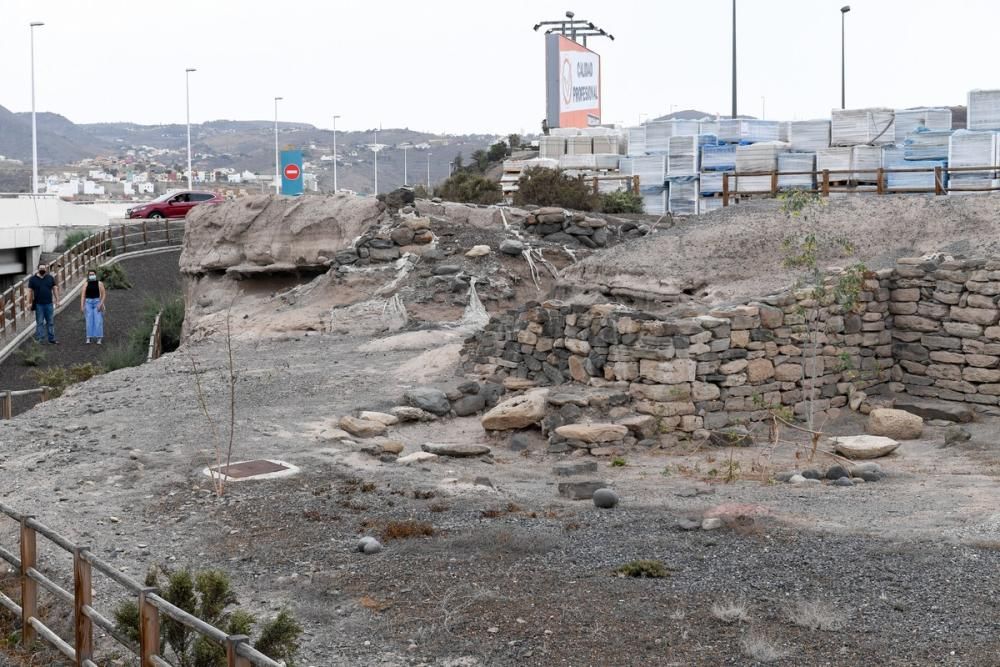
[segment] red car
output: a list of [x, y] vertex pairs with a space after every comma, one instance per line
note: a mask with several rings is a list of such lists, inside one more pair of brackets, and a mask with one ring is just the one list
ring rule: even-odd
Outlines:
[[184, 218], [194, 206], [205, 204], [217, 204], [225, 201], [222, 197], [212, 192], [194, 191], [176, 191], [161, 196], [147, 203], [138, 205], [127, 210], [127, 218]]

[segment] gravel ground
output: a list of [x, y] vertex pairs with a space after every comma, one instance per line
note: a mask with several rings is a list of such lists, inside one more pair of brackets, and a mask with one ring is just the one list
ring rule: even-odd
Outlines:
[[[181, 291], [178, 261], [180, 248], [174, 251], [128, 259], [121, 262], [132, 285], [130, 290], [108, 290], [104, 345], [100, 347], [85, 344], [85, 320], [78, 306], [78, 297], [56, 317], [55, 327], [59, 346], [46, 345], [41, 346], [46, 355], [41, 367], [66, 366], [89, 362], [99, 363], [108, 350], [128, 339], [128, 333], [143, 311], [147, 300], [180, 295]], [[38, 384], [31, 375], [31, 368], [24, 365], [16, 352], [0, 363], [0, 387], [7, 389], [21, 389], [36, 388]], [[36, 403], [36, 397], [20, 397], [14, 399], [14, 412], [19, 415]], [[29, 338], [20, 349], [33, 343]]]
[[[395, 428], [408, 453], [426, 442], [486, 442], [494, 447], [494, 460], [442, 460], [414, 468], [385, 462], [322, 436], [338, 417], [356, 408], [388, 409], [413, 381], [398, 371], [417, 352], [382, 344], [358, 350], [365, 340], [318, 335], [267, 341], [238, 340], [234, 346], [238, 376], [237, 458], [276, 457], [302, 467], [302, 474], [284, 480], [232, 483], [224, 499], [216, 499], [200, 469], [213, 458], [210, 435], [197, 406], [190, 357], [197, 359], [211, 412], [224, 418], [226, 405], [224, 347], [204, 342], [140, 368], [105, 374], [0, 427], [0, 500], [39, 518], [139, 578], [150, 565], [222, 567], [231, 573], [243, 604], [265, 617], [288, 605], [305, 624], [302, 665], [749, 665], [744, 639], [765, 637], [785, 665], [996, 665], [1000, 647], [1000, 516], [997, 512], [997, 424], [989, 421], [973, 425], [975, 447], [943, 449], [936, 427], [883, 461], [888, 479], [852, 488], [800, 487], [741, 479], [730, 485], [711, 480], [710, 471], [728, 461], [728, 450], [632, 452], [623, 468], [602, 460], [595, 475], [620, 491], [622, 505], [606, 512], [558, 497], [551, 466], [561, 458], [542, 453], [540, 438], [526, 454], [487, 438], [474, 418]], [[387, 542], [382, 553], [365, 557], [353, 550], [360, 535], [379, 535], [389, 521], [427, 521], [434, 536]], [[639, 558], [659, 559], [672, 571], [664, 579], [625, 579], [612, 576], [614, 567]], [[789, 609], [801, 601], [821, 601], [832, 631], [803, 628], [787, 619]], [[727, 511], [758, 518], [732, 521], [718, 531], [679, 531], [678, 518]], [[725, 601], [745, 603], [747, 620], [730, 624], [715, 619], [710, 608]], [[107, 581], [96, 581], [99, 607], [109, 611], [118, 600]], [[767, 453], [753, 448], [732, 452], [746, 472]], [[793, 448], [774, 452], [773, 470], [797, 467]], [[13, 522], [0, 522], [0, 543], [15, 545]], [[694, 483], [708, 479], [707, 494], [690, 496]], [[444, 373], [440, 385], [453, 387], [458, 379]], [[858, 432], [847, 420], [837, 428]]]

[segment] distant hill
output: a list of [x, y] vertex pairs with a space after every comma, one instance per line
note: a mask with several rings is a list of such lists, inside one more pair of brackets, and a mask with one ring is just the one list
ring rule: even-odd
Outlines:
[[[106, 148], [102, 143], [64, 117], [50, 113], [39, 113], [37, 115], [39, 163], [45, 165], [62, 165], [96, 155]], [[0, 155], [31, 163], [31, 120], [30, 113], [14, 113], [0, 105]]]

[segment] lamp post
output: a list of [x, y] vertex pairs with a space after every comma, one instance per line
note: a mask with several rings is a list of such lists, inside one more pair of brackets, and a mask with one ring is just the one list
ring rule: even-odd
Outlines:
[[30, 37], [31, 51], [31, 103], [32, 109], [31, 113], [32, 123], [32, 193], [37, 195], [39, 191], [38, 184], [37, 130], [36, 119], [35, 88], [34, 65], [34, 28], [43, 26], [44, 22], [32, 22], [29, 24], [31, 39]]
[[404, 188], [408, 183], [407, 168], [407, 148], [405, 145], [403, 148], [404, 167], [403, 184]]
[[276, 194], [280, 194], [280, 178], [279, 155], [278, 130], [278, 102], [284, 98], [277, 95], [274, 99], [274, 127], [275, 149], [275, 182], [274, 182]]
[[338, 192], [337, 169], [337, 159], [336, 136], [336, 120], [341, 117], [338, 115], [333, 115], [333, 163], [334, 161], [333, 170], [333, 178], [334, 192]]
[[845, 5], [840, 10], [842, 18], [842, 60], [841, 103], [841, 108], [846, 109], [846, 102], [845, 67], [845, 19], [846, 15], [851, 9], [849, 5]]
[[736, 0], [732, 0], [732, 5], [732, 111], [731, 118], [737, 118], [737, 75], [736, 36]]
[[433, 153], [429, 152], [427, 154], [427, 185], [428, 193], [430, 193], [431, 182], [430, 175], [430, 160]]
[[374, 142], [372, 148], [374, 155], [374, 195], [377, 196], [378, 194], [378, 171], [377, 156], [379, 149], [377, 138], [377, 129], [374, 133]]
[[187, 68], [185, 71], [186, 87], [186, 114], [187, 136], [187, 155], [188, 187], [189, 190], [193, 189], [192, 180], [193, 180], [192, 163], [191, 138], [190, 115], [190, 98], [189, 77], [190, 73], [198, 71], [194, 68]]

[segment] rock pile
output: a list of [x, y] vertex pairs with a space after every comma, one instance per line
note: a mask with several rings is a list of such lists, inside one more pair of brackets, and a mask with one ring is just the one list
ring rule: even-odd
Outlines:
[[[556, 207], [544, 207], [535, 210], [528, 214], [524, 222], [526, 230], [531, 234], [542, 237], [549, 242], [572, 246], [579, 245], [591, 248], [605, 247], [610, 239], [606, 220], [595, 217], [589, 217], [582, 213], [572, 213]], [[636, 236], [642, 235], [635, 224], [629, 232]]]

